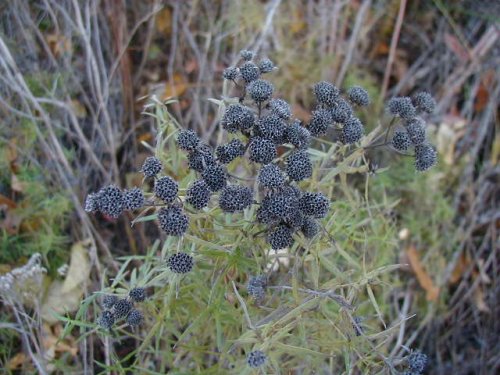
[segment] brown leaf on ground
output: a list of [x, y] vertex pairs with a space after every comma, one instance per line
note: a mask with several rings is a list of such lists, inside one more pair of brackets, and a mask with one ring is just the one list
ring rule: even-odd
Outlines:
[[13, 356], [9, 361], [7, 365], [7, 368], [10, 370], [15, 370], [22, 366], [27, 360], [27, 356], [23, 353], [21, 352]]
[[184, 94], [188, 87], [188, 85], [184, 80], [183, 76], [179, 73], [175, 73], [172, 80], [173, 81], [173, 85], [169, 82], [166, 83], [165, 90], [163, 95], [162, 100], [166, 100], [175, 97], [177, 98]]
[[464, 273], [471, 262], [470, 257], [462, 253], [457, 262], [449, 280], [449, 284], [453, 285], [457, 283], [462, 277], [463, 273]]
[[485, 297], [483, 289], [480, 285], [475, 290], [473, 295], [473, 299], [475, 304], [479, 311], [486, 313], [490, 313], [491, 311], [489, 307], [486, 303], [485, 301]]
[[427, 292], [426, 295], [427, 300], [435, 302], [439, 296], [439, 287], [435, 286], [431, 278], [425, 270], [419, 258], [418, 252], [414, 246], [410, 245], [406, 250], [406, 254], [409, 260], [411, 267], [414, 272], [421, 287]]

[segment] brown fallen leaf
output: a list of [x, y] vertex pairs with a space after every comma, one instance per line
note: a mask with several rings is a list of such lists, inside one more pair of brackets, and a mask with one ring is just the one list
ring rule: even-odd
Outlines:
[[158, 32], [166, 35], [170, 35], [172, 27], [172, 13], [170, 7], [166, 7], [157, 13], [155, 20], [155, 26]]
[[169, 82], [166, 83], [165, 90], [163, 95], [162, 100], [166, 100], [175, 97], [177, 98], [184, 94], [188, 87], [188, 85], [184, 80], [183, 76], [179, 73], [175, 73], [172, 80], [173, 80], [173, 85]]
[[27, 360], [27, 358], [25, 354], [21, 352], [13, 356], [9, 361], [7, 365], [7, 368], [10, 370], [15, 370], [22, 366]]
[[471, 262], [470, 257], [462, 253], [459, 258], [451, 275], [449, 280], [449, 284], [451, 285], [455, 284], [461, 279], [463, 274], [466, 270], [470, 263]]
[[486, 313], [490, 313], [491, 311], [488, 305], [486, 304], [485, 299], [484, 292], [482, 286], [478, 286], [475, 290], [473, 295], [473, 299], [475, 304], [479, 311]]
[[419, 255], [414, 245], [410, 245], [406, 250], [406, 254], [409, 260], [412, 269], [416, 275], [418, 281], [420, 285], [426, 292], [426, 300], [434, 302], [438, 300], [440, 288], [435, 286], [431, 278], [425, 270], [419, 258]]

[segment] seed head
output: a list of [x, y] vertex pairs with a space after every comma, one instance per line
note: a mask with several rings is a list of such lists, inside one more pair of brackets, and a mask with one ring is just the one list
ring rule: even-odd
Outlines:
[[308, 129], [313, 136], [320, 136], [326, 134], [328, 126], [332, 124], [332, 119], [330, 110], [325, 109], [319, 109], [312, 112], [312, 116], [309, 125]]
[[424, 143], [426, 139], [426, 135], [425, 122], [421, 118], [417, 117], [406, 121], [406, 129], [409, 137], [411, 141], [414, 145], [419, 145]]
[[257, 368], [263, 366], [267, 360], [267, 356], [263, 352], [259, 350], [255, 350], [255, 351], [250, 352], [247, 357], [247, 363], [249, 367], [253, 368]]
[[102, 304], [103, 308], [107, 309], [111, 309], [118, 300], [118, 297], [114, 295], [107, 295], [103, 297]]
[[283, 119], [288, 120], [291, 116], [291, 109], [290, 104], [285, 101], [285, 100], [277, 98], [275, 98], [270, 100], [269, 105], [271, 112]]
[[268, 81], [261, 79], [253, 81], [247, 86], [247, 90], [253, 100], [257, 103], [261, 103], [270, 99], [272, 95], [274, 90], [274, 86]]
[[266, 58], [265, 58], [261, 60], [260, 61], [258, 64], [259, 69], [262, 74], [271, 72], [275, 69], [275, 65], [274, 64], [270, 59]]
[[162, 230], [168, 235], [175, 236], [180, 236], [185, 233], [188, 227], [189, 223], [189, 218], [186, 216], [181, 208], [177, 206], [171, 206], [169, 207], [161, 208], [158, 213], [159, 225]]
[[430, 145], [426, 143], [419, 145], [415, 146], [415, 169], [421, 172], [425, 171], [429, 169], [437, 163], [437, 153], [435, 149]]
[[140, 208], [144, 206], [145, 198], [143, 192], [140, 188], [136, 187], [133, 188], [129, 190], [124, 190], [124, 208], [127, 210], [135, 210]]
[[292, 232], [288, 226], [284, 225], [279, 225], [273, 230], [269, 233], [268, 237], [268, 241], [271, 246], [273, 250], [278, 250], [286, 248], [292, 246], [294, 241], [293, 239]]
[[97, 323], [103, 328], [107, 330], [111, 329], [114, 324], [115, 320], [115, 317], [111, 311], [107, 310], [103, 311], [102, 310], [101, 316], [98, 318]]
[[272, 141], [257, 136], [252, 138], [250, 144], [249, 148], [250, 160], [259, 163], [266, 164], [270, 163], [273, 159], [277, 157], [277, 152], [276, 147]]
[[129, 291], [129, 296], [132, 301], [137, 302], [142, 302], [145, 300], [146, 296], [146, 292], [144, 288], [141, 287], [137, 287], [132, 289]]
[[393, 146], [396, 150], [402, 151], [406, 151], [411, 146], [411, 142], [409, 137], [407, 131], [403, 130], [397, 130], [394, 134], [391, 142]]
[[285, 178], [281, 170], [277, 165], [273, 164], [269, 164], [262, 167], [259, 173], [258, 179], [259, 185], [265, 188], [277, 188], [283, 186], [285, 182]]
[[157, 175], [162, 169], [163, 167], [161, 161], [157, 158], [152, 156], [146, 158], [141, 168], [141, 170], [143, 173], [145, 177], [153, 177]]
[[240, 70], [240, 74], [243, 80], [247, 83], [253, 82], [254, 81], [258, 79], [260, 75], [260, 71], [259, 67], [252, 62], [248, 61], [241, 65], [239, 69]]
[[198, 172], [202, 172], [206, 167], [215, 163], [215, 158], [209, 146], [204, 144], [198, 147], [195, 151], [191, 152], [188, 156], [188, 164], [190, 168]]
[[191, 184], [191, 186], [187, 189], [186, 196], [186, 202], [190, 204], [194, 208], [199, 210], [207, 206], [209, 202], [212, 193], [204, 180], [198, 180]]
[[340, 97], [337, 101], [335, 106], [330, 109], [330, 113], [333, 121], [337, 123], [345, 124], [352, 116], [353, 111], [351, 106], [347, 101]]
[[325, 81], [321, 81], [314, 85], [314, 93], [318, 102], [326, 105], [330, 107], [334, 105], [338, 97], [340, 92], [337, 87], [330, 83]]
[[407, 358], [408, 364], [409, 369], [418, 374], [421, 374], [424, 370], [426, 366], [427, 362], [427, 355], [418, 350], [414, 351], [413, 350]]
[[180, 252], [172, 255], [168, 258], [167, 263], [168, 268], [174, 273], [183, 274], [190, 272], [192, 269], [194, 264], [194, 260], [192, 256], [186, 253]]
[[350, 100], [354, 103], [361, 106], [367, 106], [370, 102], [370, 100], [368, 92], [363, 88], [359, 86], [352, 86], [348, 91], [348, 95]]
[[246, 61], [249, 61], [253, 59], [255, 55], [255, 53], [251, 51], [247, 50], [241, 50], [240, 53], [241, 58]]
[[266, 224], [274, 224], [278, 222], [280, 220], [270, 213], [268, 209], [262, 206], [257, 209], [256, 216], [256, 218], [259, 223]]
[[84, 208], [86, 212], [91, 212], [93, 213], [99, 210], [98, 199], [98, 194], [94, 193], [91, 193], [87, 195], [85, 202]]
[[284, 140], [284, 134], [287, 126], [285, 122], [281, 118], [274, 114], [270, 114], [263, 117], [257, 122], [256, 127], [256, 131], [259, 135], [261, 137], [269, 140], [276, 144], [281, 144]]
[[364, 129], [363, 125], [359, 119], [355, 117], [352, 117], [343, 125], [341, 139], [344, 144], [351, 144], [359, 141], [364, 133]]
[[311, 177], [312, 173], [312, 165], [307, 152], [303, 150], [296, 150], [289, 155], [287, 159], [287, 163], [286, 170], [287, 174], [291, 180], [300, 181]]
[[435, 110], [436, 104], [436, 102], [434, 98], [427, 92], [419, 92], [414, 96], [412, 101], [413, 101], [414, 106], [419, 110], [427, 113], [431, 113]]
[[416, 110], [412, 103], [411, 99], [408, 97], [395, 97], [390, 99], [387, 105], [389, 112], [393, 115], [398, 116], [404, 119], [410, 119], [416, 116]]
[[264, 209], [268, 211], [273, 216], [279, 219], [284, 220], [292, 216], [294, 212], [298, 210], [299, 206], [299, 198], [294, 194], [292, 190], [288, 188], [285, 188], [280, 191], [273, 193], [267, 195], [263, 200], [261, 204]]
[[247, 284], [247, 288], [248, 294], [256, 300], [260, 300], [264, 298], [265, 294], [265, 288], [267, 285], [267, 279], [265, 275], [260, 275], [262, 276], [255, 276], [250, 278]]
[[133, 306], [131, 302], [126, 299], [120, 299], [114, 304], [113, 309], [114, 315], [116, 319], [118, 319], [126, 317], [132, 308]]
[[132, 327], [136, 327], [142, 324], [144, 320], [144, 316], [143, 315], [139, 310], [133, 309], [132, 309], [127, 317], [126, 321], [128, 325]]
[[238, 157], [243, 156], [245, 151], [245, 145], [238, 139], [232, 139], [229, 143], [218, 146], [216, 150], [216, 154], [219, 162], [223, 164], [227, 164], [229, 163]]
[[304, 219], [301, 230], [304, 236], [309, 239], [314, 237], [318, 233], [320, 229], [319, 225], [316, 220], [308, 216], [305, 216]]
[[286, 218], [285, 218], [284, 222], [294, 231], [295, 231], [301, 228], [304, 222], [305, 216], [300, 210], [295, 210], [291, 215]]
[[240, 70], [236, 67], [229, 67], [223, 70], [223, 77], [224, 79], [233, 81], [237, 78], [239, 71]]
[[250, 206], [253, 202], [253, 191], [249, 187], [238, 185], [228, 185], [222, 189], [219, 198], [219, 205], [221, 209], [225, 212], [234, 213], [232, 212], [241, 211]]
[[190, 151], [194, 151], [198, 145], [200, 141], [199, 137], [197, 135], [194, 131], [190, 130], [183, 130], [179, 132], [177, 140], [178, 146], [183, 150]]
[[221, 125], [227, 132], [233, 133], [239, 131], [246, 130], [250, 128], [255, 124], [254, 115], [250, 109], [246, 107], [239, 104], [230, 104], [227, 108], [221, 120]]
[[177, 195], [178, 191], [178, 183], [169, 176], [165, 176], [160, 178], [155, 181], [154, 190], [155, 195], [162, 200], [167, 203], [172, 203], [175, 199]]
[[290, 143], [299, 149], [305, 149], [309, 147], [311, 140], [311, 134], [309, 130], [303, 126], [299, 120], [297, 120], [287, 127], [285, 131], [285, 142]]
[[99, 210], [104, 214], [111, 217], [116, 218], [120, 216], [123, 211], [124, 207], [124, 196], [120, 189], [113, 185], [109, 185], [99, 190], [98, 195], [97, 202]]
[[312, 216], [316, 218], [321, 218], [325, 217], [328, 212], [330, 206], [330, 202], [328, 198], [321, 193], [306, 192], [301, 198], [299, 202], [299, 206], [302, 211], [307, 215]]
[[215, 192], [221, 190], [226, 184], [227, 175], [226, 174], [225, 168], [217, 164], [212, 165], [208, 166], [204, 169], [202, 173], [202, 177], [205, 182], [211, 191]]

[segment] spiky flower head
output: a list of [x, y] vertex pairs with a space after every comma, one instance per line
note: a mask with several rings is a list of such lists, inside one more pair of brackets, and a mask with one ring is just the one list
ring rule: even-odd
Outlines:
[[267, 195], [263, 200], [261, 204], [264, 209], [268, 211], [275, 217], [284, 220], [292, 216], [299, 207], [299, 199], [292, 187], [286, 187], [277, 192], [272, 193]]
[[270, 163], [273, 159], [277, 157], [277, 152], [275, 144], [271, 141], [257, 136], [252, 138], [249, 147], [250, 160], [258, 163], [265, 164]]
[[232, 212], [241, 211], [250, 206], [253, 202], [253, 191], [249, 187], [238, 185], [229, 185], [222, 189], [219, 198], [219, 205], [221, 209], [225, 212], [234, 213]]
[[198, 145], [200, 141], [199, 137], [197, 135], [194, 131], [190, 130], [183, 130], [179, 132], [177, 139], [178, 146], [183, 150], [190, 151], [194, 151]]
[[159, 178], [155, 181], [154, 188], [154, 192], [156, 196], [162, 200], [167, 203], [172, 203], [177, 196], [178, 192], [178, 183], [169, 176], [164, 176]]
[[120, 299], [114, 304], [113, 308], [113, 312], [116, 319], [118, 319], [126, 317], [132, 308], [133, 306], [131, 302], [126, 299]]
[[415, 145], [423, 144], [426, 139], [426, 134], [425, 123], [423, 119], [417, 117], [406, 121], [406, 129], [411, 142]]
[[267, 285], [267, 279], [265, 275], [261, 275], [259, 276], [255, 276], [250, 278], [247, 284], [247, 290], [249, 295], [256, 300], [260, 300], [264, 298], [265, 294], [265, 288]]
[[259, 185], [265, 188], [275, 188], [282, 187], [285, 182], [285, 178], [280, 168], [275, 164], [269, 164], [262, 167], [259, 173], [258, 178]]
[[269, 233], [268, 237], [268, 241], [271, 246], [273, 250], [278, 250], [286, 248], [292, 246], [294, 241], [291, 229], [285, 225], [279, 225], [273, 230]]
[[221, 126], [227, 131], [231, 133], [235, 132], [249, 129], [253, 126], [255, 121], [253, 112], [247, 107], [243, 106], [239, 104], [230, 104], [227, 108], [221, 120]]
[[271, 72], [276, 68], [274, 64], [271, 60], [267, 58], [263, 58], [258, 64], [260, 71], [263, 74]]
[[304, 150], [296, 150], [291, 153], [287, 158], [286, 172], [290, 179], [296, 181], [300, 181], [311, 177], [312, 173], [312, 164], [309, 158], [308, 153]]
[[435, 110], [436, 104], [436, 102], [432, 95], [427, 92], [419, 92], [414, 96], [412, 101], [413, 101], [414, 106], [419, 110], [427, 113], [431, 113]]
[[168, 268], [174, 273], [183, 274], [190, 272], [192, 270], [194, 263], [194, 258], [188, 254], [183, 252], [179, 252], [172, 255], [168, 258], [167, 263]]
[[263, 117], [257, 122], [256, 127], [256, 131], [260, 137], [264, 138], [269, 140], [276, 144], [281, 144], [284, 140], [284, 134], [287, 126], [285, 122], [281, 118], [274, 114], [270, 114]]
[[284, 223], [288, 225], [293, 231], [295, 231], [301, 228], [303, 224], [305, 217], [305, 216], [301, 210], [295, 210], [293, 213], [284, 219]]
[[269, 101], [269, 107], [271, 111], [271, 112], [283, 119], [288, 120], [291, 116], [291, 108], [289, 103], [282, 99], [278, 98], [274, 98]]
[[392, 145], [396, 150], [403, 151], [407, 151], [408, 149], [411, 145], [411, 141], [406, 130], [398, 130], [396, 131], [395, 131], [391, 141]]
[[206, 167], [215, 164], [215, 158], [209, 146], [202, 143], [195, 151], [191, 152], [188, 156], [188, 164], [190, 168], [198, 172], [202, 172]]
[[425, 354], [418, 350], [416, 350], [411, 352], [409, 356], [407, 358], [408, 366], [410, 370], [418, 374], [421, 374], [424, 370], [427, 364], [428, 359], [426, 354]]
[[412, 103], [411, 99], [408, 97], [394, 97], [389, 100], [387, 106], [389, 112], [393, 115], [398, 116], [404, 119], [410, 119], [416, 116], [416, 110]]
[[332, 119], [330, 111], [326, 109], [319, 109], [312, 112], [312, 116], [309, 124], [308, 129], [313, 136], [320, 136], [326, 134], [327, 130], [328, 130], [328, 126], [332, 124]]
[[330, 200], [326, 196], [321, 193], [306, 192], [300, 199], [299, 204], [300, 209], [307, 215], [317, 218], [321, 218], [325, 217], [329, 210], [330, 204]]
[[143, 173], [145, 177], [153, 177], [157, 175], [162, 169], [163, 167], [161, 162], [158, 158], [151, 156], [146, 158], [141, 168], [141, 170]]
[[195, 208], [199, 210], [207, 206], [209, 202], [212, 193], [208, 186], [204, 180], [197, 180], [191, 184], [188, 188], [186, 192], [186, 202]]
[[216, 164], [208, 166], [204, 169], [202, 173], [202, 177], [205, 182], [210, 189], [214, 192], [221, 190], [226, 184], [227, 176], [225, 168], [223, 166]]
[[363, 88], [359, 86], [352, 86], [348, 91], [348, 95], [350, 100], [354, 103], [361, 106], [367, 106], [370, 102], [370, 100], [368, 92]]
[[437, 163], [437, 153], [435, 149], [430, 145], [426, 143], [415, 146], [415, 169], [420, 172], [425, 171], [429, 169]]
[[252, 62], [248, 61], [239, 67], [240, 75], [245, 82], [248, 83], [252, 82], [258, 79], [260, 75], [260, 71], [259, 67]]
[[91, 193], [87, 195], [85, 202], [84, 209], [86, 212], [90, 212], [93, 213], [99, 210], [98, 199], [98, 194], [95, 193]]
[[216, 150], [216, 154], [219, 162], [223, 164], [227, 164], [239, 157], [243, 156], [245, 151], [245, 145], [238, 139], [232, 139], [229, 143], [218, 146]]
[[321, 81], [314, 85], [314, 93], [318, 102], [326, 105], [330, 107], [334, 105], [339, 95], [340, 91], [336, 86], [331, 83], [325, 81]]
[[136, 327], [142, 324], [144, 320], [144, 318], [143, 314], [139, 310], [133, 309], [132, 309], [127, 317], [126, 321], [128, 325], [132, 327]]
[[124, 199], [124, 195], [118, 187], [114, 185], [109, 185], [99, 190], [98, 195], [97, 202], [99, 210], [104, 214], [111, 217], [116, 218], [123, 212], [125, 200]]
[[252, 51], [248, 50], [241, 50], [240, 53], [241, 58], [246, 61], [249, 61], [253, 59], [255, 55], [256, 54]]
[[344, 144], [351, 144], [359, 141], [362, 137], [364, 133], [364, 127], [360, 120], [356, 117], [352, 117], [343, 125], [341, 139]]
[[102, 304], [103, 308], [107, 309], [111, 309], [118, 300], [118, 297], [115, 295], [107, 295], [103, 297]]
[[304, 219], [301, 229], [302, 232], [305, 237], [309, 239], [314, 237], [320, 231], [320, 227], [316, 220], [315, 219], [308, 216], [307, 215]]
[[257, 103], [261, 103], [270, 99], [272, 95], [274, 90], [274, 86], [268, 81], [262, 79], [258, 79], [251, 82], [247, 87], [247, 91], [252, 99]]
[[124, 191], [124, 208], [127, 210], [135, 210], [140, 208], [144, 206], [145, 200], [144, 194], [142, 190], [138, 187], [134, 187], [134, 188], [127, 190]]
[[176, 236], [180, 236], [185, 233], [188, 227], [189, 223], [189, 218], [183, 211], [180, 207], [176, 206], [171, 206], [169, 207], [165, 207], [160, 209], [158, 213], [159, 226], [167, 235]]
[[103, 328], [107, 330], [111, 329], [113, 326], [115, 321], [115, 317], [113, 313], [108, 310], [104, 310], [106, 311], [102, 311], [101, 316], [98, 318], [97, 323]]
[[223, 77], [224, 79], [233, 81], [237, 78], [239, 73], [239, 69], [236, 67], [229, 67], [223, 70]]
[[335, 106], [330, 109], [330, 113], [332, 120], [333, 121], [337, 123], [345, 124], [352, 116], [353, 111], [351, 106], [345, 99], [341, 98], [339, 98], [336, 103]]
[[131, 289], [129, 292], [129, 296], [132, 301], [137, 302], [142, 302], [145, 300], [146, 296], [146, 291], [144, 288], [140, 287], [138, 287]]

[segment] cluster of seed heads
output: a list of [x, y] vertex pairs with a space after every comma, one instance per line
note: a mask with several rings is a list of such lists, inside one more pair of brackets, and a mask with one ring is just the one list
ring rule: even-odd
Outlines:
[[126, 324], [131, 327], [136, 327], [142, 324], [144, 320], [144, 317], [141, 311], [137, 310], [134, 306], [135, 303], [143, 302], [146, 298], [146, 292], [144, 288], [137, 287], [130, 290], [128, 296], [120, 299], [115, 295], [105, 295], [102, 301], [102, 306], [103, 310], [97, 322], [101, 327], [107, 330], [111, 329], [114, 325], [114, 324], [120, 320], [125, 320]]
[[397, 118], [401, 118], [401, 122], [397, 124], [396, 129], [393, 133], [391, 143], [393, 148], [398, 151], [404, 152], [413, 147], [415, 152], [415, 169], [421, 172], [429, 169], [437, 163], [437, 151], [428, 143], [426, 135], [426, 123], [422, 116], [433, 112], [436, 105], [434, 98], [428, 92], [420, 92], [412, 98], [408, 97], [396, 97], [389, 100], [387, 104], [388, 112]]
[[136, 187], [129, 190], [122, 191], [121, 189], [114, 185], [109, 185], [102, 188], [97, 192], [88, 194], [86, 198], [84, 209], [88, 212], [100, 212], [105, 215], [112, 218], [117, 218], [126, 210], [135, 210], [144, 206], [145, 202], [145, 198], [142, 190]]

